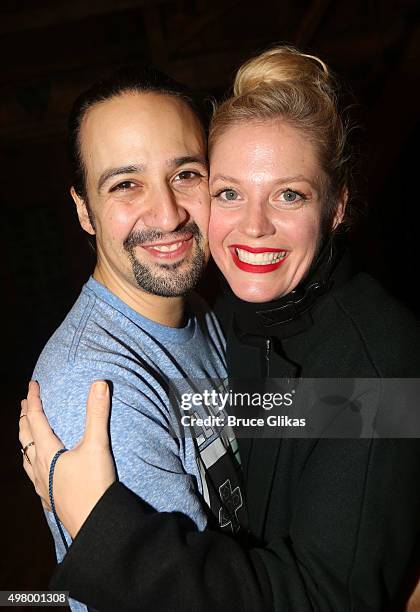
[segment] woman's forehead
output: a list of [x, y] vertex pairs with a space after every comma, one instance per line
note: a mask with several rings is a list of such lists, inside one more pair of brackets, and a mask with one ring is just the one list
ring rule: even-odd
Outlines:
[[222, 170], [227, 173], [230, 169], [241, 176], [250, 175], [278, 174], [285, 177], [290, 176], [305, 175], [314, 176], [320, 173], [320, 165], [316, 148], [306, 136], [303, 131], [281, 120], [260, 122], [240, 123], [229, 127], [221, 134], [213, 144], [210, 154], [210, 168], [212, 177]]

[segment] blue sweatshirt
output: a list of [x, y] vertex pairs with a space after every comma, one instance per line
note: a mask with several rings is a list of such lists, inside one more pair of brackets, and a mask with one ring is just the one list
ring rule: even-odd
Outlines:
[[[64, 321], [47, 343], [37, 363], [33, 377], [40, 383], [43, 406], [52, 427], [68, 449], [74, 446], [83, 434], [87, 394], [93, 379], [112, 380], [111, 443], [119, 480], [159, 511], [180, 511], [194, 520], [200, 530], [207, 524], [207, 513], [201, 497], [207, 489], [197, 447], [197, 436], [186, 436], [179, 427], [179, 413], [174, 406], [174, 399], [184, 393], [195, 393], [225, 379], [224, 340], [216, 318], [198, 296], [191, 297], [187, 309], [187, 322], [183, 328], [170, 328], [145, 318], [133, 310], [101, 284], [91, 277]], [[217, 457], [224, 452], [218, 431], [205, 427], [200, 438], [201, 450], [212, 445]], [[66, 552], [52, 515], [47, 512], [47, 519], [55, 540], [57, 557], [60, 561]], [[72, 601], [72, 610], [86, 610], [85, 606]]]

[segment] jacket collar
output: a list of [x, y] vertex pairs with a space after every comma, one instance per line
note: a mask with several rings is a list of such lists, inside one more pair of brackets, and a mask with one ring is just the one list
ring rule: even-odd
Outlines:
[[305, 278], [293, 291], [277, 300], [264, 303], [254, 303], [246, 302], [236, 297], [229, 288], [228, 293], [233, 313], [233, 330], [238, 338], [242, 339], [247, 343], [252, 343], [250, 336], [285, 338], [301, 333], [311, 327], [312, 321], [311, 310], [330, 289], [334, 285], [339, 284], [349, 277], [349, 256], [343, 240], [331, 236], [323, 246]]

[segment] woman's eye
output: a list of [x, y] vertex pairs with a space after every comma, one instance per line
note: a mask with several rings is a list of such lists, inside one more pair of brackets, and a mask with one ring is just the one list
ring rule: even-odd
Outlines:
[[227, 201], [235, 201], [238, 199], [239, 195], [234, 189], [228, 188], [230, 189], [225, 189], [218, 192], [215, 197], [222, 200]]
[[121, 181], [123, 182], [119, 183], [112, 188], [111, 188], [110, 192], [121, 191], [127, 191], [133, 188], [136, 185], [131, 181]]
[[293, 203], [300, 202], [300, 201], [305, 198], [298, 192], [297, 192], [290, 189], [284, 190], [281, 195], [281, 197], [282, 201], [287, 202]]

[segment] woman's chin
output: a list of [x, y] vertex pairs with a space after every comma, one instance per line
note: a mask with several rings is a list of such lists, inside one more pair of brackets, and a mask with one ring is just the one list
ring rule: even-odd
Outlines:
[[253, 284], [246, 285], [246, 284], [229, 283], [232, 290], [238, 298], [244, 301], [254, 303], [263, 303], [278, 299], [283, 294], [278, 289], [276, 290], [272, 287], [256, 286]]

